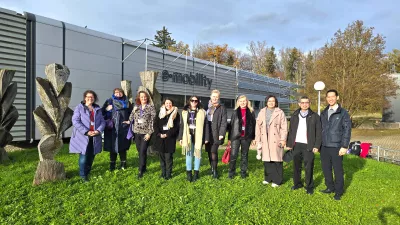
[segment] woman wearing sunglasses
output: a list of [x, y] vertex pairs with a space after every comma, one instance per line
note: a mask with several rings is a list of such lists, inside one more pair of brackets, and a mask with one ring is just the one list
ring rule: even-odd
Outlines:
[[[206, 117], [206, 113], [197, 96], [192, 96], [184, 107], [182, 113], [182, 118], [180, 130], [179, 135], [180, 144], [182, 147], [182, 154], [186, 155], [186, 159], [187, 179], [189, 182], [196, 181], [199, 177], [199, 172], [201, 156], [201, 148], [204, 142], [204, 134]], [[193, 157], [194, 159], [194, 178], [192, 172], [193, 166]]]

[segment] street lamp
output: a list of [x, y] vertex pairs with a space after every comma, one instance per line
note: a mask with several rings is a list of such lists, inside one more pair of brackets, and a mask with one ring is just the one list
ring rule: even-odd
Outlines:
[[321, 81], [317, 81], [314, 85], [314, 89], [318, 91], [318, 115], [320, 115], [320, 92], [325, 88], [325, 84]]

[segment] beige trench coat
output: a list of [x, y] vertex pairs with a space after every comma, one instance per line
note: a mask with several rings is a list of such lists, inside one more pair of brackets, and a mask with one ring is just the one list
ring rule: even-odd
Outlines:
[[286, 141], [287, 135], [287, 121], [284, 113], [280, 108], [275, 108], [271, 116], [269, 129], [267, 134], [266, 115], [266, 107], [261, 109], [258, 115], [256, 123], [256, 130], [255, 139], [257, 143], [257, 147], [262, 150], [262, 161], [271, 162], [283, 162], [282, 158], [284, 153], [283, 148], [279, 148], [279, 141]]

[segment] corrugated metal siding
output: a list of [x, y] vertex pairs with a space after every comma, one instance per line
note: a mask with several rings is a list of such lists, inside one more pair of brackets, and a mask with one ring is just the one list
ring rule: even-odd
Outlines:
[[16, 70], [16, 72], [13, 81], [17, 83], [18, 86], [16, 98], [13, 105], [18, 109], [19, 117], [11, 131], [14, 138], [13, 141], [21, 141], [26, 140], [26, 21], [25, 17], [12, 11], [4, 10], [0, 8], [0, 68], [4, 68]]

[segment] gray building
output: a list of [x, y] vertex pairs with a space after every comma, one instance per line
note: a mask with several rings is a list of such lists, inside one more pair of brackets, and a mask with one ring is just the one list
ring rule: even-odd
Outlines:
[[[383, 122], [400, 122], [400, 89], [397, 89], [396, 94], [397, 94], [396, 97], [391, 97], [386, 100], [388, 100], [390, 105], [389, 108], [385, 109], [384, 108], [382, 119]], [[396, 73], [398, 74], [392, 74], [391, 76], [396, 79], [398, 85], [400, 86], [400, 73]]]
[[[278, 97], [281, 108], [289, 115], [290, 96], [296, 95], [295, 88], [299, 87], [292, 83], [256, 74], [249, 72], [157, 48], [142, 40], [134, 41], [88, 29], [26, 12], [19, 14], [13, 11], [0, 8], [0, 68], [8, 68], [18, 70], [14, 80], [18, 85], [18, 93], [15, 104], [21, 116], [12, 131], [15, 140], [38, 140], [41, 136], [33, 120], [32, 111], [42, 103], [36, 91], [35, 82], [35, 77], [45, 77], [44, 69], [47, 64], [54, 63], [64, 64], [69, 67], [71, 74], [68, 80], [73, 83], [72, 97], [70, 107], [74, 108], [82, 99], [83, 92], [88, 89], [96, 91], [100, 100], [98, 104], [102, 105], [105, 100], [110, 97], [114, 88], [120, 86], [120, 80], [132, 80], [132, 89], [136, 91], [140, 83], [139, 72], [149, 70], [159, 71], [156, 86], [163, 97], [169, 97], [174, 99], [178, 107], [182, 107], [188, 98], [192, 95], [198, 95], [205, 106], [207, 104], [211, 90], [218, 89], [221, 93], [221, 101], [228, 109], [229, 114], [234, 109], [236, 97], [244, 94], [251, 100], [254, 107], [257, 111], [264, 106], [264, 100], [266, 96], [272, 94]], [[65, 133], [66, 138], [70, 135], [70, 130]]]

